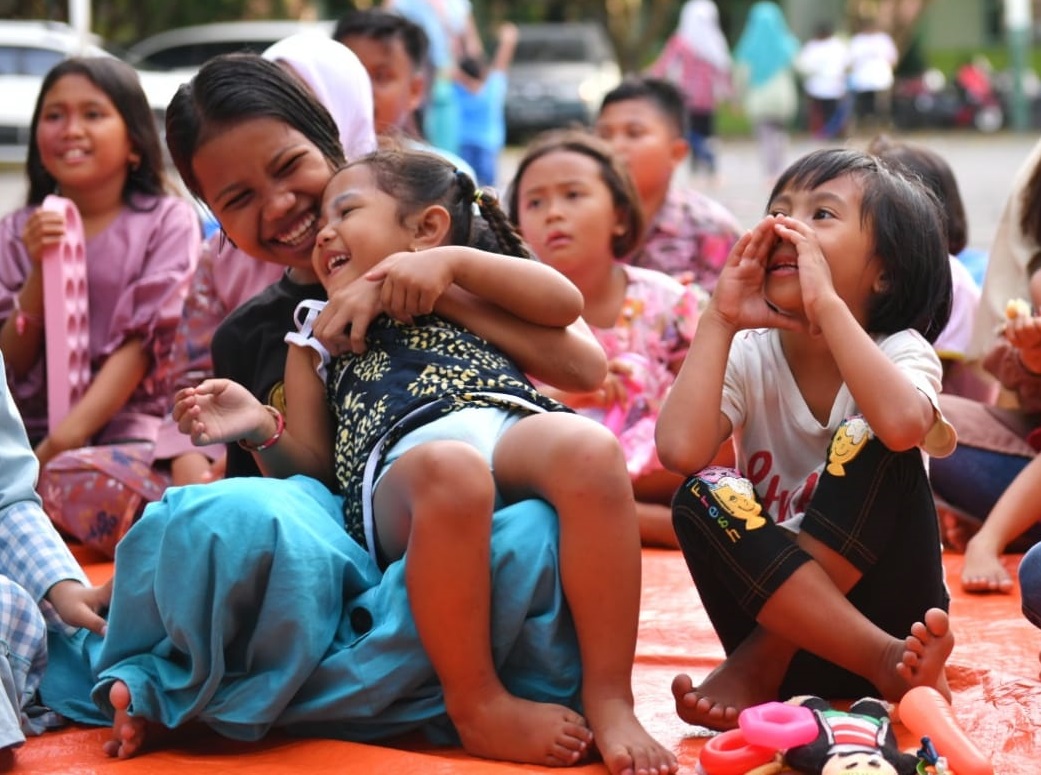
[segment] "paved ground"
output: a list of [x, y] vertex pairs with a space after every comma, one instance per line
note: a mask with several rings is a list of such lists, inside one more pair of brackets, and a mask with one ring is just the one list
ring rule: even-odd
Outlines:
[[[987, 135], [964, 132], [913, 135], [908, 138], [926, 144], [944, 156], [952, 165], [969, 214], [969, 242], [971, 247], [986, 250], [992, 238], [997, 220], [1007, 196], [1011, 179], [1037, 139], [1036, 135], [1010, 133]], [[693, 184], [702, 188], [729, 207], [744, 225], [751, 226], [762, 214], [769, 189], [763, 179], [754, 142], [746, 138], [721, 141], [720, 154], [721, 182], [712, 189], [702, 179], [693, 179]], [[0, 213], [5, 213], [21, 204], [24, 198], [24, 176], [19, 168], [0, 169]], [[504, 153], [501, 162], [501, 181], [508, 181], [512, 176], [520, 150], [512, 147]], [[814, 140], [797, 136], [791, 143], [790, 159], [819, 146]], [[677, 173], [683, 181], [691, 181], [685, 168]]]

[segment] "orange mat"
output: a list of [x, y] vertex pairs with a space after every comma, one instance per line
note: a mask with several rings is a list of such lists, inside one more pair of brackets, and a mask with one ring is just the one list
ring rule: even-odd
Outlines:
[[[539, 771], [544, 768], [497, 763], [472, 758], [455, 749], [434, 749], [415, 741], [382, 746], [272, 736], [260, 743], [236, 744], [202, 730], [193, 730], [138, 758], [126, 761], [109, 760], [101, 750], [108, 730], [74, 727], [32, 739], [18, 751], [16, 773], [56, 775], [181, 775], [185, 772], [270, 774], [306, 772], [311, 775], [366, 771], [428, 774], [453, 773], [489, 775]], [[1036, 773], [1041, 749], [1041, 683], [1038, 679], [1041, 633], [1026, 622], [1019, 609], [1018, 588], [1013, 595], [964, 596], [957, 583], [962, 557], [948, 554], [945, 561], [954, 596], [952, 616], [957, 642], [948, 670], [957, 719], [979, 747], [992, 756], [996, 774], [1006, 775]], [[675, 672], [688, 671], [697, 682], [723, 657], [678, 551], [644, 550], [644, 587], [635, 675], [638, 715], [656, 737], [675, 751], [681, 762], [681, 772], [693, 772], [704, 739], [675, 715], [669, 685]], [[111, 566], [80, 554], [93, 580], [102, 581], [111, 573]], [[919, 743], [902, 726], [896, 726], [902, 748], [915, 750]], [[569, 770], [584, 775], [606, 773], [602, 765], [590, 764]], [[1010, 571], [1014, 571], [1019, 556], [1006, 558]]]

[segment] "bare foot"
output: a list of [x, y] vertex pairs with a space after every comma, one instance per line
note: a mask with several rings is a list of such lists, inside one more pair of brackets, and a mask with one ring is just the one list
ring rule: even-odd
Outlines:
[[688, 723], [720, 731], [736, 728], [739, 712], [748, 707], [777, 699], [777, 694], [790, 660], [779, 657], [779, 651], [770, 645], [762, 630], [757, 628], [723, 663], [713, 670], [699, 686], [694, 687], [689, 676], [682, 674], [673, 679], [672, 688], [678, 716]]
[[143, 719], [132, 717], [128, 711], [131, 700], [130, 691], [124, 682], [116, 680], [109, 691], [109, 699], [115, 710], [115, 714], [112, 728], [112, 739], [104, 743], [103, 748], [107, 755], [117, 758], [129, 758], [140, 752], [145, 741], [147, 722]]
[[678, 763], [675, 756], [649, 735], [635, 715], [631, 698], [615, 697], [604, 699], [589, 698], [587, 694], [584, 698], [597, 749], [611, 775], [633, 775], [637, 773], [650, 773], [656, 775], [666, 775], [678, 771]]
[[922, 622], [916, 622], [911, 629], [911, 634], [905, 639], [905, 649], [902, 658], [896, 667], [896, 672], [907, 684], [906, 688], [922, 685], [930, 686], [937, 689], [950, 702], [951, 695], [945, 676], [945, 664], [953, 649], [954, 643], [954, 636], [950, 629], [950, 622], [948, 614], [938, 607], [927, 610]]
[[678, 717], [690, 724], [702, 726], [712, 729], [722, 731], [736, 728], [740, 710], [736, 705], [716, 700], [700, 687], [694, 687], [692, 680], [687, 674], [679, 674], [673, 680], [671, 687]]
[[463, 747], [470, 754], [485, 758], [549, 766], [572, 766], [586, 756], [594, 735], [582, 716], [567, 708], [559, 705], [533, 702], [502, 692], [476, 706], [469, 706], [464, 713], [452, 713], [451, 717], [461, 738]]
[[995, 551], [994, 547], [980, 541], [983, 536], [982, 532], [968, 542], [965, 551], [964, 563], [961, 575], [962, 588], [967, 592], [980, 593], [993, 592], [1010, 593], [1013, 588], [1013, 581], [1000, 561], [1000, 551]]
[[944, 546], [957, 553], [964, 552], [968, 543], [981, 527], [980, 521], [936, 498], [936, 506], [940, 521], [941, 533]]

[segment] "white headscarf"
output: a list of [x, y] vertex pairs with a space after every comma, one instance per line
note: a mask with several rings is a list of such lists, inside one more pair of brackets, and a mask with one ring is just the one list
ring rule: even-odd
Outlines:
[[309, 31], [284, 38], [266, 49], [262, 55], [265, 59], [289, 65], [293, 71], [309, 88], [330, 113], [338, 126], [341, 142], [349, 161], [376, 150], [372, 87], [367, 71], [353, 52], [344, 45], [318, 32]]
[[677, 33], [701, 58], [709, 62], [719, 70], [726, 71], [730, 69], [731, 61], [728, 44], [719, 24], [718, 8], [712, 0], [688, 0], [682, 8]]

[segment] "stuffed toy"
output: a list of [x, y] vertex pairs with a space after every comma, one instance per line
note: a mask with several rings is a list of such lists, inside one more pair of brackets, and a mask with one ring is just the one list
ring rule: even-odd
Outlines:
[[899, 750], [895, 734], [892, 729], [887, 704], [875, 699], [867, 698], [854, 702], [847, 711], [834, 710], [824, 699], [811, 696], [792, 699], [791, 704], [801, 705], [812, 711], [818, 725], [818, 735], [812, 742], [790, 748], [784, 753], [785, 766], [808, 775], [915, 775], [919, 757]]

